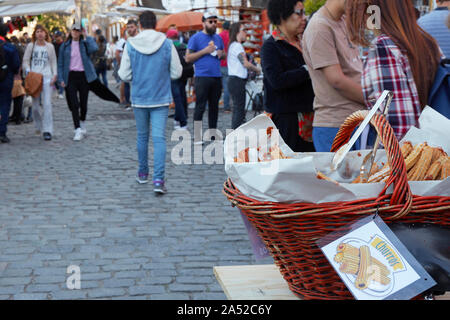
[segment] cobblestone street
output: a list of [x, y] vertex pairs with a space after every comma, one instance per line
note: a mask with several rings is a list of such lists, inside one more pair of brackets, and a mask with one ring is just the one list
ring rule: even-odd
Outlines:
[[[80, 142], [73, 141], [72, 119], [65, 100], [53, 99], [54, 130], [53, 141], [47, 142], [35, 134], [34, 123], [18, 125], [9, 123], [8, 133], [11, 143], [0, 145], [0, 203], [0, 299], [227, 299], [213, 274], [213, 266], [270, 263], [271, 260], [255, 261], [245, 227], [237, 208], [233, 208], [222, 193], [222, 186], [226, 176], [223, 165], [192, 164], [188, 165], [176, 165], [170, 161], [172, 147], [179, 143], [170, 141], [174, 121], [168, 118], [167, 133], [168, 141], [166, 174], [168, 193], [161, 197], [154, 196], [152, 184], [140, 185], [134, 180], [137, 168], [136, 131], [133, 112], [124, 110], [114, 103], [102, 101], [90, 92], [87, 123], [88, 136]], [[69, 276], [67, 270], [70, 265], [80, 266], [81, 275], [81, 289], [69, 290], [66, 282]], [[219, 116], [219, 129], [224, 133], [231, 124], [231, 114], [225, 114], [221, 109]], [[189, 131], [193, 133], [192, 108], [189, 112]], [[110, 86], [118, 94], [115, 84], [110, 77]], [[152, 150], [150, 142], [149, 160], [152, 169]], [[204, 116], [204, 129], [207, 122], [207, 111]]]

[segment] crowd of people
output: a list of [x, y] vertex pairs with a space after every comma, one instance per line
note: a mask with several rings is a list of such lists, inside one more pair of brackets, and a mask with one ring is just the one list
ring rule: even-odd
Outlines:
[[[0, 142], [7, 142], [6, 129], [15, 79], [19, 84], [30, 71], [43, 75], [43, 84], [40, 94], [32, 98], [32, 115], [37, 133], [43, 135], [44, 140], [51, 140], [53, 129], [51, 98], [53, 85], [57, 90], [59, 97], [65, 96], [72, 115], [75, 131], [74, 140], [80, 141], [88, 132], [85, 125], [88, 103], [89, 83], [101, 77], [104, 87], [109, 85], [106, 75], [107, 69], [113, 69], [113, 75], [120, 90], [120, 105], [134, 112], [137, 130], [137, 149], [139, 166], [136, 179], [139, 184], [149, 183], [148, 145], [151, 134], [154, 152], [153, 182], [155, 193], [165, 193], [166, 129], [170, 103], [175, 103], [174, 130], [187, 130], [188, 108], [186, 90], [188, 79], [193, 79], [196, 98], [193, 116], [195, 145], [203, 145], [202, 122], [204, 113], [208, 109], [208, 129], [216, 130], [219, 114], [219, 100], [223, 95], [224, 113], [232, 112], [230, 127], [235, 130], [246, 121], [246, 84], [250, 73], [263, 74], [264, 110], [276, 125], [284, 141], [295, 152], [328, 152], [339, 128], [346, 118], [355, 111], [370, 108], [386, 89], [395, 94], [388, 113], [388, 119], [398, 139], [402, 138], [411, 126], [416, 126], [421, 112], [426, 105], [436, 72], [442, 60], [450, 56], [449, 7], [450, 1], [437, 0], [438, 8], [418, 20], [412, 1], [382, 0], [327, 0], [324, 6], [311, 16], [306, 18], [303, 0], [269, 0], [267, 6], [269, 18], [274, 27], [273, 32], [264, 42], [261, 49], [261, 67], [251, 63], [243, 45], [247, 38], [245, 27], [242, 23], [223, 23], [221, 34], [217, 33], [219, 18], [215, 11], [206, 11], [202, 17], [203, 29], [187, 39], [172, 26], [166, 34], [156, 31], [156, 15], [149, 11], [142, 13], [137, 20], [129, 20], [121, 40], [116, 37], [110, 45], [99, 31], [94, 38], [88, 36], [78, 23], [73, 25], [67, 38], [60, 32], [50, 35], [43, 26], [37, 25], [30, 40], [6, 39], [6, 28], [0, 24], [0, 45], [3, 49], [8, 72], [0, 84], [1, 115], [0, 126]], [[381, 13], [379, 27], [368, 28], [368, 6], [379, 6]], [[13, 121], [19, 122], [31, 118], [23, 112], [14, 97]], [[367, 56], [361, 54], [363, 47]], [[213, 133], [211, 140], [217, 138]]]

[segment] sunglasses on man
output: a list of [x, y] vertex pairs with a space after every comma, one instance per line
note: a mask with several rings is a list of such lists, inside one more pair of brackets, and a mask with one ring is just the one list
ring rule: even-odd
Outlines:
[[217, 20], [208, 20], [207, 22], [210, 24], [217, 24]]

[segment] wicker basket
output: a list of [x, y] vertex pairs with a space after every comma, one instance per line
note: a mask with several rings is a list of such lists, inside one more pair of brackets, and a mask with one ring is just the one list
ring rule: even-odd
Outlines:
[[[300, 203], [288, 204], [258, 201], [245, 196], [235, 187], [230, 179], [225, 182], [223, 192], [232, 204], [240, 208], [257, 230], [270, 252], [291, 290], [302, 299], [324, 299], [328, 300], [345, 299], [353, 299], [353, 297], [316, 244], [317, 240], [336, 230], [349, 224], [356, 220], [378, 212], [385, 222], [428, 223], [450, 226], [450, 197], [425, 197], [412, 195], [407, 179], [407, 173], [405, 163], [401, 153], [399, 144], [390, 125], [382, 115], [375, 115], [371, 121], [372, 126], [376, 129], [386, 150], [391, 169], [391, 174], [381, 194], [372, 198], [353, 201], [316, 204], [308, 203]], [[335, 152], [348, 141], [355, 127], [361, 123], [367, 114], [364, 110], [355, 113], [347, 119], [338, 132], [331, 151]], [[386, 194], [386, 190], [393, 184], [393, 194]]]

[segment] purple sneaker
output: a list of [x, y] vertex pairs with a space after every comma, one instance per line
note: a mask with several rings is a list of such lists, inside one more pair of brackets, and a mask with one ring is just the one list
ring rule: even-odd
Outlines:
[[154, 192], [157, 194], [164, 194], [168, 191], [167, 190], [164, 185], [164, 181], [160, 180], [156, 180], [154, 181], [153, 182], [154, 188]]
[[148, 183], [148, 174], [143, 174], [139, 173], [136, 177], [136, 181], [140, 184], [144, 184]]

